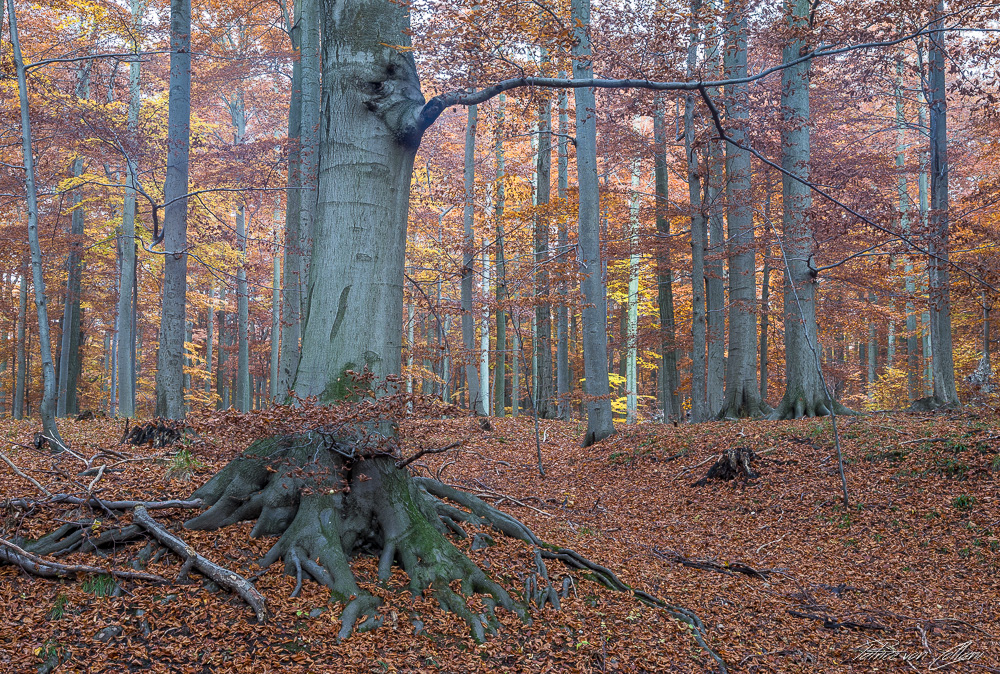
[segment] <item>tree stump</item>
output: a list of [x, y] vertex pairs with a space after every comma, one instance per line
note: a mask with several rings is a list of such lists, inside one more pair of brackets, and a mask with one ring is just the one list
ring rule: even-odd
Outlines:
[[738, 447], [725, 450], [720, 457], [709, 469], [704, 477], [690, 486], [697, 487], [705, 486], [711, 480], [715, 479], [727, 481], [742, 477], [746, 481], [759, 477], [759, 474], [752, 469], [751, 462], [756, 460], [757, 456], [752, 449], [745, 447]]

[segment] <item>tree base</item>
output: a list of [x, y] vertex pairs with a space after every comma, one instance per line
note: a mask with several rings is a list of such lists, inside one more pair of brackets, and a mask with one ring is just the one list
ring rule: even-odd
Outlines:
[[[296, 594], [306, 576], [328, 587], [336, 600], [345, 602], [340, 637], [380, 626], [379, 600], [361, 589], [348, 562], [359, 553], [379, 556], [378, 578], [387, 581], [396, 562], [410, 577], [409, 589], [415, 596], [429, 589], [445, 609], [459, 615], [469, 624], [473, 637], [480, 641], [497, 629], [494, 607], [501, 606], [527, 620], [527, 611], [447, 539], [448, 531], [467, 539], [468, 535], [460, 524], [489, 525], [523, 540], [535, 539], [522, 524], [480, 501], [468, 513], [444, 502], [439, 496], [457, 496], [435, 481], [413, 479], [397, 465], [389, 454], [361, 454], [358, 443], [317, 432], [258, 441], [193, 494], [210, 508], [184, 525], [190, 529], [215, 529], [246, 520], [257, 520], [251, 536], [280, 536], [259, 564], [264, 567], [282, 559], [286, 572], [297, 577]], [[485, 612], [473, 613], [465, 600], [474, 593], [484, 595]], [[460, 581], [462, 597], [451, 589], [452, 581]], [[467, 507], [472, 496], [462, 500]]]
[[691, 485], [693, 487], [705, 486], [711, 480], [730, 481], [734, 479], [741, 478], [746, 481], [759, 477], [758, 473], [752, 469], [751, 463], [758, 457], [751, 448], [743, 447], [737, 447], [725, 450], [722, 455], [709, 469], [704, 477]]
[[[829, 400], [824, 390], [820, 389], [811, 393], [800, 392], [796, 394], [791, 394], [787, 391], [781, 402], [766, 418], [773, 420], [791, 420], [803, 418], [830, 416]], [[838, 401], [832, 400], [834, 414], [845, 416], [857, 416], [857, 412], [846, 407]]]

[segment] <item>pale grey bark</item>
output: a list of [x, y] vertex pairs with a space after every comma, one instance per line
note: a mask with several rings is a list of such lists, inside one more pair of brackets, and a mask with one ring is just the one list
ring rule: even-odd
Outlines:
[[206, 359], [205, 364], [206, 372], [204, 389], [207, 394], [211, 393], [211, 385], [214, 355], [213, 351], [214, 347], [214, 328], [215, 316], [214, 289], [211, 285], [208, 290], [207, 312], [206, 319]]
[[769, 251], [765, 251], [761, 290], [761, 309], [759, 346], [759, 393], [761, 402], [767, 405], [769, 366], [769, 344], [770, 312], [769, 304], [770, 300], [770, 280], [772, 269]]
[[[710, 417], [718, 414], [722, 408], [725, 382], [725, 276], [724, 261], [725, 251], [724, 218], [726, 207], [723, 196], [726, 189], [726, 152], [721, 141], [715, 139], [716, 133], [710, 130], [711, 139], [706, 146], [706, 198], [708, 214], [708, 227], [707, 258], [705, 263], [707, 363], [706, 380], [706, 412]], [[722, 55], [719, 49], [719, 24], [710, 22], [705, 26], [706, 54], [705, 62], [713, 78], [717, 77], [720, 70]], [[719, 89], [714, 87], [707, 90], [708, 95], [714, 99], [718, 97]], [[713, 0], [707, 8], [715, 12], [717, 0]]]
[[163, 245], [164, 255], [163, 288], [156, 388], [156, 414], [164, 418], [179, 419], [184, 417], [183, 365], [187, 278], [187, 204], [190, 133], [191, 66], [191, 0], [170, 0], [170, 87], [168, 103], [168, 126], [166, 174], [164, 185]]
[[[126, 161], [126, 180], [120, 246], [120, 273], [119, 296], [117, 311], [118, 338], [117, 357], [117, 385], [118, 413], [125, 417], [133, 417], [136, 411], [136, 374], [135, 363], [136, 321], [137, 247], [135, 236], [136, 203], [138, 179], [133, 161]], [[130, 140], [134, 140], [137, 132], [141, 100], [140, 82], [141, 70], [139, 35], [142, 29], [142, 19], [145, 3], [140, 0], [132, 0], [131, 9], [135, 39], [131, 48], [136, 55], [129, 60], [129, 106], [127, 116], [127, 127]]]
[[[829, 415], [831, 403], [837, 412], [847, 412], [846, 408], [828, 399], [827, 389], [820, 375], [818, 359], [819, 348], [816, 315], [816, 278], [813, 265], [814, 240], [812, 226], [807, 213], [812, 203], [810, 187], [783, 173], [783, 220], [782, 242], [785, 261], [784, 308], [786, 387], [782, 400], [772, 414], [773, 418], [797, 418]], [[807, 182], [810, 174], [810, 108], [809, 97], [810, 63], [806, 61], [788, 67], [782, 71], [781, 103], [783, 118], [781, 137], [783, 170]], [[793, 29], [801, 32], [808, 24], [811, 0], [785, 0], [786, 20]], [[783, 48], [783, 63], [790, 63], [799, 57], [806, 45], [803, 37], [795, 37]]]
[[535, 279], [535, 305], [533, 349], [535, 357], [533, 396], [537, 415], [542, 418], [557, 418], [557, 403], [553, 388], [551, 309], [549, 298], [550, 286], [548, 266], [549, 244], [549, 226], [550, 220], [548, 212], [551, 192], [552, 116], [552, 101], [549, 92], [541, 92], [542, 98], [539, 108], [536, 165], [536, 213], [534, 225]]
[[[560, 300], [557, 310], [556, 387], [558, 402], [557, 416], [561, 419], [568, 419], [570, 414], [569, 398], [572, 390], [569, 366], [568, 329], [568, 308], [567, 304], [568, 284], [563, 273], [558, 285]], [[568, 118], [567, 95], [564, 89], [558, 93], [558, 135], [557, 174], [557, 194], [561, 205], [565, 203], [568, 192]], [[566, 257], [569, 247], [566, 217], [561, 215], [557, 227], [557, 238], [559, 254]]]
[[[749, 122], [749, 87], [746, 83], [726, 86], [725, 109], [728, 126], [727, 133], [734, 142], [725, 144], [726, 195], [729, 242], [729, 340], [725, 379], [725, 398], [718, 414], [720, 418], [761, 416], [771, 411], [762, 401], [757, 380], [756, 261], [753, 214], [750, 153], [745, 148], [749, 142], [746, 128]], [[732, 3], [726, 17], [724, 60], [724, 77], [729, 80], [747, 76], [747, 18], [740, 3]], [[766, 270], [765, 284], [770, 273]], [[766, 377], [766, 365], [762, 376]]]
[[[488, 305], [483, 302], [480, 324], [479, 367], [479, 390], [481, 395], [484, 414], [488, 414], [491, 410], [490, 397], [490, 387], [489, 352], [490, 342], [489, 323], [490, 311]], [[481, 291], [484, 298], [489, 297], [490, 287], [490, 263], [485, 240], [482, 240], [482, 252], [481, 264], [482, 272], [482, 282]]]
[[281, 260], [279, 240], [279, 229], [281, 221], [281, 214], [280, 209], [276, 207], [274, 211], [274, 238], [273, 261], [272, 300], [272, 319], [270, 337], [270, 361], [269, 398], [273, 402], [278, 400], [279, 370], [281, 323]]
[[[918, 195], [920, 214], [920, 225], [921, 231], [928, 232], [930, 207], [929, 196], [929, 149], [925, 149], [920, 152], [920, 167], [918, 177]], [[922, 347], [922, 354], [925, 362], [924, 373], [924, 392], [929, 395], [933, 395], [933, 353], [930, 330], [930, 312], [926, 310], [921, 313]], [[918, 128], [922, 129], [926, 128], [927, 103], [922, 86], [918, 94], [918, 102], [917, 106], [918, 116]], [[924, 52], [922, 43], [919, 39], [916, 43], [918, 70], [920, 77], [924, 78]]]
[[[596, 109], [594, 89], [587, 87], [575, 88], [577, 153], [579, 245], [580, 263], [583, 279], [581, 285], [586, 303], [583, 310], [584, 373], [588, 427], [582, 442], [583, 446], [588, 446], [614, 434], [607, 363], [607, 309], [606, 290], [602, 277], [602, 263], [600, 247], [600, 191], [597, 170], [596, 125]], [[589, 31], [591, 9], [590, 0], [571, 0], [571, 15], [573, 26], [573, 74], [575, 79], [589, 79], [593, 77]]]
[[660, 339], [661, 355], [659, 379], [662, 412], [664, 421], [681, 419], [680, 403], [677, 393], [679, 382], [677, 367], [676, 334], [673, 289], [673, 273], [668, 245], [672, 225], [668, 213], [669, 180], [666, 149], [667, 134], [662, 100], [658, 100], [654, 114], [654, 167], [656, 202], [656, 229], [661, 239], [657, 255], [658, 303], [660, 326]]
[[[77, 414], [77, 387], [80, 368], [81, 316], [81, 290], [82, 258], [85, 214], [79, 190], [74, 190], [71, 199], [71, 208], [69, 254], [67, 260], [67, 279], [63, 314], [59, 364], [56, 415], [62, 417]], [[90, 97], [90, 71], [92, 62], [87, 61], [77, 69], [76, 97], [78, 101], [84, 101]], [[82, 156], [77, 155], [72, 162], [72, 175], [78, 178], [83, 174], [84, 164]]]
[[[706, 397], [706, 357], [705, 252], [707, 240], [707, 220], [703, 209], [701, 178], [699, 167], [698, 150], [695, 144], [695, 96], [689, 93], [685, 98], [684, 135], [691, 220], [692, 270], [692, 324], [691, 421], [698, 422], [706, 420], [709, 415]], [[687, 58], [688, 77], [694, 77], [697, 63], [699, 34], [698, 17], [701, 7], [701, 0], [691, 0], [691, 12]]]
[[[910, 200], [906, 171], [906, 120], [905, 105], [902, 88], [903, 84], [904, 60], [901, 51], [897, 56], [896, 63], [895, 110], [897, 130], [897, 144], [896, 163], [901, 231], [907, 236], [911, 234], [910, 220], [909, 216]], [[913, 298], [916, 290], [912, 258], [907, 255], [904, 265], [905, 310], [907, 390], [910, 403], [918, 397], [919, 358], [916, 319]]]
[[477, 106], [473, 105], [468, 108], [464, 155], [464, 195], [465, 199], [463, 215], [464, 245], [461, 284], [461, 319], [466, 377], [471, 411], [478, 415], [486, 415], [486, 408], [480, 389], [480, 380], [476, 365], [476, 357], [475, 320], [473, 312], [473, 288], [475, 277], [475, 236], [474, 232], [475, 184], [475, 145], [478, 114]]
[[626, 423], [633, 426], [637, 421], [638, 384], [637, 379], [637, 344], [639, 275], [640, 271], [639, 229], [640, 225], [639, 217], [641, 177], [641, 162], [637, 157], [633, 162], [631, 184], [629, 248], [629, 276], [627, 306], [627, 318], [625, 342], [626, 356]]
[[31, 256], [32, 277], [38, 322], [38, 333], [43, 382], [43, 393], [40, 411], [44, 434], [56, 442], [63, 444], [56, 423], [56, 376], [52, 358], [47, 302], [45, 291], [38, 226], [38, 206], [29, 111], [26, 71], [19, 43], [16, 16], [13, 0], [7, 0], [9, 16], [10, 38], [18, 86], [22, 148], [25, 174], [25, 186], [28, 210], [28, 237]]
[[496, 319], [496, 340], [494, 378], [494, 416], [501, 417], [505, 416], [506, 398], [506, 356], [507, 352], [506, 313], [503, 308], [506, 303], [506, 268], [504, 256], [504, 232], [503, 215], [505, 204], [505, 160], [503, 138], [503, 129], [505, 97], [501, 95], [498, 99], [497, 124], [495, 149], [496, 171], [496, 192], [494, 214], [496, 227], [495, 280], [495, 297], [497, 304]]
[[349, 5], [329, 0], [323, 6], [323, 123], [320, 129], [320, 164], [318, 178], [318, 207], [312, 239], [309, 281], [309, 310], [302, 330], [302, 352], [293, 388], [299, 396], [317, 395], [322, 402], [343, 399], [354, 385], [347, 372], [368, 370], [377, 378], [400, 374], [401, 359], [404, 261], [410, 177], [422, 130], [417, 125], [418, 114], [424, 103], [412, 53], [398, 47], [410, 45], [408, 7], [375, 0], [359, 0]]
[[235, 393], [235, 407], [241, 411], [247, 412], [252, 408], [250, 375], [249, 368], [249, 334], [248, 287], [245, 267], [247, 259], [247, 243], [245, 206], [241, 203], [238, 208], [236, 221], [237, 231], [237, 243], [240, 254], [240, 264], [237, 270], [237, 363]]
[[[299, 238], [298, 248], [302, 251], [301, 264], [301, 279], [309, 279], [310, 254], [318, 209], [318, 194], [317, 187], [320, 159], [321, 59], [321, 27], [320, 0], [299, 0], [296, 9], [300, 28], [301, 106], [299, 125], [299, 173], [300, 185], [298, 234]], [[301, 313], [301, 323], [306, 323], [310, 304], [307, 283], [300, 291]]]
[[24, 414], [26, 383], [27, 360], [26, 353], [26, 336], [28, 284], [28, 260], [26, 257], [22, 263], [19, 279], [19, 298], [17, 322], [17, 334], [14, 395], [13, 394], [12, 410], [13, 418], [19, 420], [23, 418]]
[[[281, 295], [281, 309], [282, 319], [278, 395], [282, 398], [292, 389], [301, 351], [302, 306], [307, 279], [303, 272], [305, 265], [299, 226], [302, 182], [300, 145], [302, 108], [302, 84], [300, 38], [300, 29], [297, 22], [287, 27], [293, 55], [300, 57], [292, 59], [292, 76], [288, 120], [288, 136], [289, 146], [283, 257], [283, 289]], [[301, 2], [294, 11], [301, 11]]]
[[[945, 31], [939, 31], [929, 35], [928, 62], [928, 99], [930, 115], [930, 198], [928, 251], [929, 305], [932, 351], [933, 395], [935, 403], [940, 406], [956, 406], [960, 404], [956, 390], [953, 358], [950, 301], [949, 238], [949, 173], [947, 139], [947, 108]], [[937, 29], [943, 28], [945, 11], [944, 0], [937, 0], [934, 11], [935, 19], [930, 27]]]

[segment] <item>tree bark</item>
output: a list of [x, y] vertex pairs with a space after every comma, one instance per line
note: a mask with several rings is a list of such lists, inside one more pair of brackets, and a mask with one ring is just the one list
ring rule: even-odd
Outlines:
[[541, 418], [556, 418], [558, 410], [553, 388], [553, 374], [551, 344], [552, 339], [549, 271], [547, 266], [549, 251], [549, 212], [551, 189], [551, 162], [552, 144], [551, 121], [552, 105], [551, 94], [543, 92], [539, 110], [536, 167], [536, 212], [534, 226], [535, 282], [535, 331], [533, 345], [537, 367], [533, 395], [537, 414]]
[[494, 416], [504, 417], [506, 404], [506, 356], [507, 352], [506, 313], [503, 308], [506, 304], [506, 274], [504, 254], [504, 234], [503, 215], [505, 203], [505, 161], [503, 139], [503, 122], [505, 98], [502, 94], [498, 99], [496, 142], [495, 146], [496, 168], [496, 193], [494, 213], [496, 228], [496, 245], [495, 262], [496, 266], [495, 297], [497, 305], [496, 316], [496, 351], [494, 373]]
[[470, 405], [470, 410], [476, 415], [486, 415], [486, 408], [480, 389], [480, 381], [476, 366], [475, 321], [473, 311], [473, 296], [475, 253], [474, 217], [475, 201], [475, 145], [478, 114], [477, 105], [469, 106], [465, 136], [464, 165], [464, 183], [465, 199], [463, 215], [464, 245], [461, 284], [461, 318], [465, 366]]
[[[602, 276], [602, 259], [600, 247], [600, 192], [597, 169], [595, 89], [587, 87], [575, 88], [576, 114], [579, 240], [581, 271], [583, 275], [582, 289], [586, 304], [583, 309], [584, 368], [587, 417], [588, 427], [581, 445], [588, 446], [614, 434], [607, 362], [607, 310], [606, 291]], [[575, 79], [589, 79], [593, 77], [589, 31], [590, 27], [590, 0], [571, 0], [571, 15], [573, 22], [573, 74]]]
[[171, 0], [170, 17], [171, 26], [170, 89], [168, 105], [168, 149], [164, 196], [163, 238], [164, 254], [163, 288], [156, 388], [156, 412], [159, 417], [180, 420], [185, 415], [183, 377], [187, 274], [187, 203], [190, 133], [191, 61], [191, 0]]
[[640, 264], [639, 235], [640, 223], [639, 219], [641, 176], [641, 162], [637, 157], [633, 162], [631, 185], [632, 191], [630, 208], [629, 271], [625, 344], [626, 354], [626, 423], [633, 426], [637, 421], [638, 387], [637, 374], [638, 304]]
[[[729, 344], [725, 378], [725, 399], [718, 414], [718, 418], [762, 416], [771, 411], [762, 401], [757, 380], [756, 271], [750, 153], [744, 148], [748, 142], [746, 128], [749, 121], [749, 86], [745, 84], [726, 86], [725, 98], [727, 133], [736, 143], [726, 143], [726, 193], [729, 242]], [[744, 78], [747, 74], [747, 20], [742, 2], [732, 1], [727, 8], [724, 57], [724, 79]]]
[[[706, 152], [708, 229], [707, 258], [705, 265], [707, 362], [706, 385], [706, 412], [710, 417], [719, 414], [723, 405], [725, 381], [725, 275], [724, 260], [726, 245], [724, 231], [724, 215], [726, 208], [723, 195], [726, 191], [726, 152], [721, 141], [715, 139], [717, 133], [710, 129]], [[711, 77], [717, 77], [721, 68], [722, 55], [719, 49], [718, 24], [710, 23], [705, 26], [706, 52], [706, 63]], [[708, 89], [708, 95], [717, 99], [719, 92], [718, 87]], [[710, 9], [714, 11], [717, 0], [711, 0]]]
[[[556, 382], [556, 392], [558, 399], [557, 418], [568, 420], [570, 413], [569, 400], [572, 388], [569, 366], [568, 331], [568, 307], [567, 303], [568, 283], [564, 272], [559, 280], [558, 289], [560, 300], [557, 311]], [[569, 131], [567, 101], [568, 97], [564, 89], [558, 93], [558, 135], [557, 176], [557, 193], [561, 208], [565, 207], [568, 191], [568, 145], [567, 136]], [[566, 215], [560, 215], [558, 223], [557, 236], [559, 255], [564, 256], [568, 254], [569, 245], [567, 221]], [[560, 73], [560, 77], [564, 77], [564, 73]]]
[[17, 323], [17, 335], [15, 375], [15, 382], [12, 406], [13, 418], [19, 420], [24, 418], [27, 364], [26, 351], [26, 342], [28, 270], [28, 258], [23, 258], [19, 280], [19, 299]]
[[[929, 36], [929, 59], [928, 96], [930, 115], [930, 214], [928, 247], [929, 305], [932, 349], [933, 395], [936, 405], [945, 407], [960, 406], [956, 388], [953, 357], [950, 303], [949, 238], [949, 175], [947, 139], [947, 95], [945, 78], [946, 60], [945, 32], [941, 30]], [[934, 11], [935, 19], [930, 28], [939, 30], [943, 27], [945, 13], [944, 0], [937, 0]]]
[[[38, 322], [38, 333], [43, 382], [43, 393], [40, 411], [44, 434], [57, 443], [63, 444], [56, 423], [56, 376], [52, 358], [47, 304], [42, 265], [42, 254], [40, 246], [38, 227], [38, 210], [26, 74], [18, 36], [16, 15], [13, 0], [7, 0], [11, 44], [18, 85], [22, 148], [25, 173], [25, 183], [28, 211], [28, 237], [31, 256], [32, 277]], [[28, 369], [25, 362], [24, 373]]]
[[677, 389], [679, 385], [677, 366], [676, 335], [673, 289], [673, 275], [669, 245], [671, 230], [671, 224], [668, 212], [669, 177], [667, 164], [665, 116], [662, 99], [657, 102], [654, 117], [654, 170], [656, 201], [656, 223], [657, 233], [660, 238], [657, 255], [658, 305], [659, 310], [661, 351], [660, 380], [661, 407], [664, 421], [680, 419], [681, 413]]

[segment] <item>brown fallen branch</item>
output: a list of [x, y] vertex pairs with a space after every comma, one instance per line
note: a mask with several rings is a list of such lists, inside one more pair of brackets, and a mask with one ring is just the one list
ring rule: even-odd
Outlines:
[[264, 598], [260, 593], [247, 579], [233, 571], [220, 566], [200, 555], [189, 545], [179, 537], [169, 532], [151, 517], [145, 507], [138, 505], [133, 512], [133, 520], [144, 528], [162, 544], [184, 559], [181, 575], [183, 577], [188, 569], [194, 568], [222, 587], [226, 587], [237, 594], [254, 610], [259, 622], [264, 622], [267, 617]]
[[693, 560], [685, 557], [675, 552], [665, 551], [654, 547], [653, 552], [660, 558], [677, 563], [689, 568], [712, 571], [728, 575], [741, 574], [765, 580], [773, 571], [769, 569], [755, 569], [745, 564], [738, 562], [731, 563], [727, 562], [721, 564], [710, 560]]
[[417, 459], [427, 454], [433, 454], [442, 453], [458, 447], [464, 444], [464, 441], [458, 441], [441, 448], [429, 448], [421, 450], [412, 456], [395, 464], [397, 468], [402, 469]]
[[140, 507], [150, 510], [173, 508], [191, 509], [203, 507], [201, 499], [184, 500], [142, 501], [127, 500], [123, 501], [105, 501], [94, 496], [83, 498], [67, 494], [57, 494], [46, 500], [12, 499], [3, 504], [7, 506], [24, 509], [51, 503], [66, 503], [76, 505], [88, 505], [113, 510], [129, 510]]
[[18, 566], [30, 574], [43, 577], [65, 577], [79, 573], [101, 575], [109, 575], [118, 578], [168, 584], [169, 580], [155, 574], [108, 569], [86, 565], [70, 565], [58, 563], [33, 554], [27, 551], [10, 541], [0, 538], [0, 559], [7, 562]]
[[829, 616], [805, 613], [788, 609], [787, 613], [795, 617], [822, 621], [824, 628], [835, 630], [840, 629], [865, 630], [872, 631], [888, 631], [889, 628], [876, 623], [858, 623], [850, 621], [845, 621], [841, 622]]
[[900, 442], [896, 444], [901, 445], [906, 445], [918, 443], [929, 443], [946, 442], [949, 438], [941, 437], [935, 437], [933, 438], [921, 438]]
[[0, 459], [7, 463], [16, 474], [32, 483], [36, 488], [47, 496], [51, 496], [51, 493], [37, 481], [33, 478], [21, 471], [18, 466], [13, 463], [3, 452], [0, 452]]

